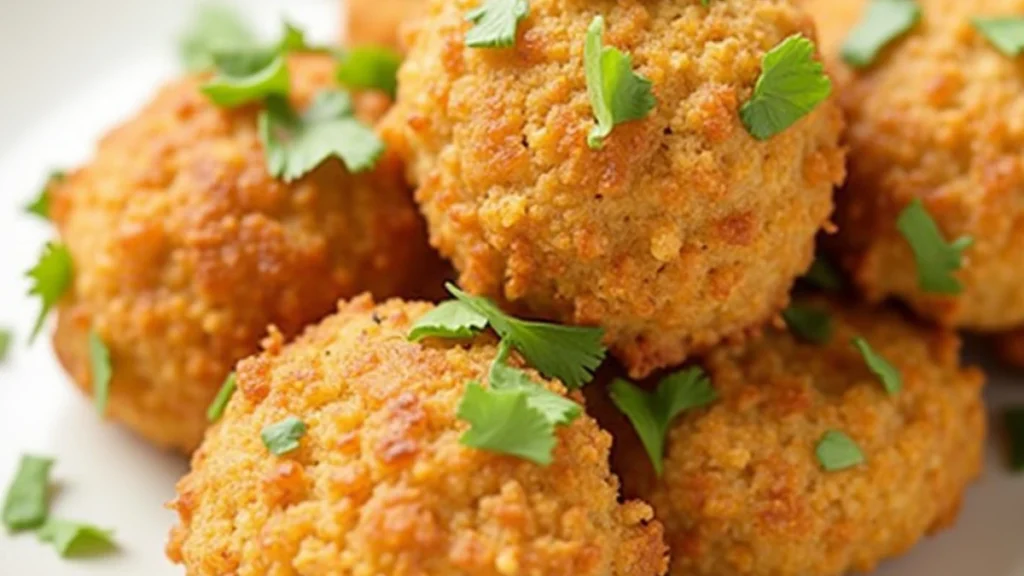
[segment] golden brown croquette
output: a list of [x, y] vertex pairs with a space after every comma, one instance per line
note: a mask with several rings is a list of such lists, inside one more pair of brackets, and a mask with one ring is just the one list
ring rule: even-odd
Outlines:
[[347, 9], [345, 43], [352, 46], [367, 45], [385, 46], [400, 50], [404, 48], [402, 26], [418, 17], [426, 4], [426, 0], [349, 0], [342, 3]]
[[[803, 302], [830, 311], [834, 326], [830, 342], [821, 346], [803, 343], [787, 332], [775, 330], [742, 346], [714, 349], [702, 363], [719, 398], [707, 408], [686, 412], [675, 421], [667, 437], [663, 478], [657, 478], [632, 429], [617, 412], [592, 397], [599, 419], [614, 435], [613, 468], [622, 475], [625, 495], [649, 500], [664, 526], [672, 557], [671, 574], [678, 576], [831, 576], [872, 569], [882, 560], [908, 550], [924, 536], [954, 522], [965, 486], [980, 473], [985, 432], [985, 416], [981, 398], [982, 373], [959, 367], [959, 341], [954, 333], [915, 326], [896, 313], [815, 299]], [[816, 445], [829, 429], [844, 432], [861, 448], [865, 463], [842, 471], [824, 471], [816, 456]], [[850, 341], [859, 335], [902, 373], [902, 390], [891, 397]]]
[[[61, 362], [83, 390], [91, 390], [87, 334], [94, 329], [110, 350], [113, 368], [108, 415], [155, 443], [188, 453], [198, 445], [206, 425], [205, 410], [237, 360], [254, 353], [271, 324], [288, 337], [332, 311], [337, 298], [369, 291], [379, 295], [418, 294], [420, 278], [440, 266], [427, 245], [426, 234], [395, 156], [386, 156], [373, 172], [351, 176], [338, 161], [328, 161], [300, 180], [287, 185], [269, 175], [257, 130], [257, 106], [231, 111], [215, 106], [197, 89], [205, 77], [190, 77], [168, 84], [139, 114], [103, 138], [93, 159], [52, 189], [52, 216], [74, 260], [74, 281], [60, 305], [54, 344]], [[315, 93], [333, 85], [333, 64], [327, 56], [296, 56], [291, 63], [294, 104], [305, 105]], [[358, 107], [369, 120], [388, 105], [373, 94], [357, 97]]]
[[[406, 159], [435, 246], [453, 261], [465, 289], [502, 300], [521, 312], [567, 323], [604, 326], [608, 344], [634, 375], [643, 375], [759, 326], [785, 306], [792, 281], [811, 263], [814, 235], [830, 216], [832, 187], [843, 179], [843, 151], [838, 144], [842, 121], [838, 109], [829, 101], [787, 130], [766, 141], [756, 141], [742, 125], [737, 110], [751, 95], [765, 53], [793, 34], [814, 37], [812, 20], [789, 0], [717, 0], [704, 8], [699, 0], [532, 1], [512, 49], [482, 49], [465, 47], [466, 12], [477, 5], [476, 0], [435, 0], [415, 30], [408, 57], [399, 74], [399, 97], [381, 126], [394, 149]], [[583, 48], [587, 26], [597, 14], [607, 18], [604, 42], [631, 54], [636, 71], [651, 80], [658, 105], [645, 119], [617, 125], [599, 151], [587, 147], [587, 134], [594, 122], [584, 79]]]
[[[643, 576], [663, 574], [667, 563], [660, 528], [646, 504], [618, 502], [618, 482], [607, 466], [611, 438], [585, 415], [558, 431], [558, 443], [548, 467], [463, 446], [458, 439], [468, 425], [454, 416], [467, 381], [483, 381], [497, 352], [493, 338], [484, 335], [471, 342], [435, 341], [417, 344], [406, 339], [413, 322], [433, 308], [429, 304], [392, 301], [376, 307], [366, 295], [339, 307], [339, 312], [310, 329], [288, 347], [272, 341], [265, 352], [238, 364], [238, 389], [220, 423], [210, 430], [201, 448], [193, 455], [192, 470], [178, 485], [178, 497], [171, 505], [180, 516], [168, 548], [170, 557], [185, 566], [189, 575], [316, 574], [414, 576]], [[260, 439], [262, 429], [289, 416], [300, 418], [308, 427], [298, 449], [283, 456], [271, 455]], [[565, 393], [558, 382], [544, 383], [550, 390]]]

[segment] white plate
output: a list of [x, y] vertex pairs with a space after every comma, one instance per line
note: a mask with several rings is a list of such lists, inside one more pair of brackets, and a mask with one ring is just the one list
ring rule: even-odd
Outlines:
[[[116, 529], [121, 551], [113, 557], [86, 561], [64, 561], [30, 535], [12, 537], [0, 531], [0, 574], [61, 576], [82, 574], [147, 575], [182, 574], [162, 554], [167, 532], [175, 518], [161, 505], [173, 496], [173, 484], [186, 468], [184, 460], [156, 451], [116, 426], [102, 423], [95, 416], [91, 404], [72, 388], [56, 361], [45, 337], [30, 349], [24, 344], [38, 304], [25, 298], [28, 285], [22, 273], [32, 265], [49, 233], [48, 226], [21, 213], [51, 168], [74, 165], [88, 159], [98, 136], [143, 103], [161, 81], [177, 73], [173, 40], [191, 12], [191, 3], [173, 0], [0, 0], [0, 155], [0, 326], [14, 327], [18, 338], [6, 363], [0, 367], [0, 487], [6, 486], [22, 451], [56, 456], [54, 475], [60, 487], [53, 504], [54, 514]], [[928, 540], [907, 555], [884, 565], [877, 573], [882, 576], [1016, 576], [1024, 573], [1024, 548], [1018, 543], [1024, 531], [1024, 476], [1013, 478], [1006, 473], [993, 434], [985, 477], [969, 491], [957, 527]], [[334, 39], [339, 21], [335, 0], [235, 0], [268, 37], [275, 35], [282, 13], [301, 24], [318, 40]], [[992, 408], [1008, 402], [1024, 403], [1024, 381], [1015, 387], [1012, 376], [994, 371], [988, 394]]]

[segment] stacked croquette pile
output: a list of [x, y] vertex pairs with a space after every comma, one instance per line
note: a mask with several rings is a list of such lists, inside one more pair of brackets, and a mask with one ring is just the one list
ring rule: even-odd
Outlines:
[[[98, 397], [106, 414], [162, 445], [190, 452], [212, 420], [171, 505], [178, 515], [167, 553], [190, 574], [721, 576], [823, 576], [870, 569], [955, 520], [964, 489], [980, 472], [986, 425], [980, 371], [960, 366], [958, 328], [999, 334], [1024, 326], [1024, 295], [1015, 258], [1024, 244], [1024, 89], [1024, 0], [979, 0], [352, 0], [352, 39], [395, 45], [396, 51], [354, 45], [333, 59], [289, 27], [282, 42], [239, 59], [217, 55], [195, 74], [164, 89], [142, 113], [104, 139], [94, 161], [53, 186], [50, 210], [63, 242], [50, 248], [69, 263], [54, 345], [75, 381]], [[428, 302], [449, 273], [448, 300]], [[1020, 351], [1019, 336], [1006, 336], [1005, 349]]]

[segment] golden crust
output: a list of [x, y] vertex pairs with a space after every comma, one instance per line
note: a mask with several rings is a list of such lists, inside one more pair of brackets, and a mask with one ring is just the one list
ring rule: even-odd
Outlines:
[[[519, 459], [467, 448], [457, 441], [467, 424], [454, 418], [466, 381], [483, 381], [496, 352], [493, 339], [485, 336], [465, 347], [446, 341], [413, 344], [406, 339], [411, 323], [432, 308], [427, 304], [392, 301], [376, 307], [366, 295], [339, 307], [339, 311], [286, 347], [272, 344], [266, 353], [239, 363], [238, 390], [223, 418], [193, 457], [192, 471], [178, 483], [178, 498], [171, 504], [181, 519], [168, 546], [169, 557], [185, 565], [189, 575], [314, 574], [416, 576], [440, 575], [507, 576], [542, 574], [549, 576], [647, 576], [664, 573], [667, 562], [660, 529], [647, 505], [637, 502], [618, 504], [618, 482], [607, 466], [611, 438], [586, 415], [560, 430], [553, 463], [547, 469]], [[299, 450], [282, 457], [271, 456], [260, 442], [260, 429], [292, 414], [309, 425]], [[548, 382], [549, 389], [565, 393], [560, 384]]]
[[[59, 359], [84, 391], [91, 390], [87, 335], [94, 328], [110, 349], [114, 368], [109, 417], [125, 423], [156, 444], [187, 452], [197, 446], [205, 429], [205, 409], [236, 361], [255, 352], [270, 324], [288, 336], [332, 311], [337, 298], [368, 290], [383, 296], [416, 293], [420, 277], [439, 265], [427, 245], [424, 226], [417, 213], [395, 157], [385, 158], [375, 172], [352, 176], [337, 161], [328, 162], [303, 179], [287, 185], [269, 176], [257, 134], [255, 106], [232, 112], [219, 109], [196, 90], [202, 78], [189, 77], [166, 86], [141, 113], [103, 138], [94, 159], [53, 189], [52, 216], [75, 264], [74, 283], [61, 303], [54, 343]], [[327, 57], [297, 57], [291, 64], [296, 104], [305, 104], [315, 92], [332, 84], [333, 65]], [[373, 117], [387, 105], [367, 94], [358, 102], [361, 111]]]
[[[703, 363], [720, 398], [708, 408], [689, 412], [678, 418], [668, 436], [663, 480], [658, 481], [632, 429], [605, 402], [597, 417], [614, 434], [613, 468], [623, 473], [624, 494], [649, 500], [663, 524], [672, 555], [670, 574], [681, 576], [772, 576], [835, 575], [872, 569], [879, 561], [907, 550], [926, 534], [954, 522], [965, 486], [981, 472], [986, 419], [980, 394], [984, 378], [980, 371], [958, 367], [959, 339], [951, 332], [922, 329], [890, 311], [875, 311], [816, 300], [817, 305], [829, 307], [835, 320], [835, 333], [827, 346], [801, 344], [786, 332], [775, 331], [742, 347], [715, 349]], [[818, 441], [829, 428], [845, 431], [858, 443], [867, 459], [865, 465], [839, 472], [823, 472], [813, 452]], [[849, 341], [859, 334], [902, 372], [903, 390], [890, 398]], [[591, 397], [591, 408], [603, 403]]]
[[414, 20], [422, 13], [427, 0], [348, 0], [341, 3], [347, 7], [345, 43], [352, 46], [367, 45], [379, 45], [401, 50], [405, 47], [403, 26]]
[[[862, 0], [803, 0], [817, 18], [842, 86], [838, 93], [848, 117], [849, 175], [846, 187], [836, 198], [838, 233], [831, 245], [866, 296], [874, 302], [891, 296], [904, 300], [920, 314], [944, 325], [997, 331], [1024, 323], [1024, 295], [1019, 257], [1024, 251], [1024, 121], [1024, 64], [1001, 53], [973, 28], [971, 19], [978, 16], [1019, 15], [1024, 11], [1024, 0], [920, 0], [923, 21], [909, 34], [885, 50], [877, 62], [867, 70], [856, 74], [842, 64], [836, 52], [865, 4]], [[916, 266], [909, 248], [894, 226], [899, 212], [914, 198], [921, 198], [948, 240], [970, 234], [976, 243], [965, 252], [965, 266], [958, 275], [965, 288], [962, 294], [949, 297], [924, 294], [917, 286]]]
[[[812, 256], [814, 234], [830, 216], [832, 188], [843, 176], [843, 153], [837, 143], [843, 122], [837, 108], [829, 102], [782, 134], [758, 143], [744, 129], [736, 111], [752, 92], [763, 54], [791, 34], [815, 35], [810, 19], [788, 1], [715, 0], [708, 10], [698, 2], [640, 1], [570, 3], [565, 0], [533, 0], [513, 50], [466, 49], [464, 14], [476, 0], [440, 1], [431, 2], [400, 72], [399, 100], [381, 125], [396, 150], [405, 157], [435, 246], [453, 261], [465, 289], [500, 299], [524, 312], [565, 322], [606, 327], [611, 348], [638, 376], [682, 360], [689, 354], [760, 325], [785, 305], [793, 278], [806, 269]], [[617, 125], [601, 151], [590, 150], [584, 140], [594, 122], [585, 87], [582, 56], [586, 27], [599, 12], [607, 17], [604, 41], [629, 52], [639, 72], [652, 80], [659, 105], [646, 119]]]

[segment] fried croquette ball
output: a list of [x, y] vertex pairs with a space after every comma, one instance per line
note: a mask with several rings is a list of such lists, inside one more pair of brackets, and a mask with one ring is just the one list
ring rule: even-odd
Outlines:
[[[519, 27], [514, 49], [480, 49], [465, 46], [466, 14], [477, 0], [435, 0], [414, 32], [408, 57], [399, 73], [399, 99], [382, 123], [384, 134], [406, 160], [435, 246], [453, 260], [464, 289], [498, 299], [522, 313], [575, 324], [603, 326], [610, 346], [636, 376], [673, 364], [726, 338], [738, 337], [767, 320], [786, 304], [793, 279], [811, 263], [814, 234], [830, 217], [832, 187], [842, 179], [844, 154], [837, 143], [843, 120], [837, 108], [829, 101], [782, 133], [765, 141], [755, 140], [743, 126], [737, 111], [751, 96], [765, 53], [793, 34], [814, 37], [812, 20], [788, 0], [717, 0], [705, 8], [699, 0], [601, 1], [534, 0]], [[595, 123], [584, 79], [583, 48], [587, 27], [597, 14], [607, 18], [604, 42], [631, 54], [637, 72], [651, 80], [658, 104], [646, 118], [617, 125], [600, 150], [588, 148], [587, 133]]]
[[402, 50], [404, 45], [403, 39], [403, 25], [419, 16], [426, 4], [426, 0], [349, 0], [343, 3], [347, 6], [346, 35], [345, 40], [347, 44], [355, 46], [364, 45], [380, 45]]
[[[470, 343], [438, 340], [426, 344], [407, 341], [412, 323], [433, 308], [428, 304], [393, 301], [377, 306], [365, 295], [339, 307], [338, 313], [309, 329], [290, 346], [271, 345], [266, 352], [238, 364], [238, 389], [222, 419], [193, 456], [192, 471], [178, 483], [178, 497], [171, 505], [181, 520], [172, 533], [167, 553], [192, 575], [253, 574], [436, 576], [611, 576], [664, 574], [667, 562], [660, 529], [647, 505], [638, 502], [618, 503], [618, 479], [609, 472], [608, 453], [612, 439], [585, 415], [559, 430], [550, 467], [463, 446], [458, 439], [468, 426], [454, 416], [467, 382], [484, 380], [498, 349], [485, 335]], [[291, 415], [308, 426], [298, 449], [282, 456], [271, 455], [260, 439], [262, 429]], [[560, 383], [544, 382], [550, 390], [565, 393]]]
[[[784, 331], [773, 331], [740, 347], [714, 349], [702, 364], [718, 396], [707, 408], [687, 411], [675, 420], [667, 436], [663, 477], [657, 478], [632, 429], [620, 414], [602, 408], [600, 420], [615, 436], [613, 466], [622, 476], [625, 495], [648, 499], [663, 525], [672, 556], [671, 574], [679, 576], [829, 576], [873, 569], [883, 559], [905, 552], [925, 535], [954, 523], [965, 487], [981, 472], [986, 417], [980, 395], [983, 377], [980, 371], [958, 366], [959, 341], [954, 333], [920, 328], [895, 313], [811, 300], [803, 302], [830, 311], [835, 331], [827, 345], [806, 344]], [[865, 463], [843, 470], [826, 472], [816, 457], [816, 445], [830, 429], [846, 433], [861, 448]], [[902, 390], [890, 397], [850, 340], [858, 335], [902, 373]]]
[[[837, 51], [868, 3], [862, 0], [805, 0], [833, 52], [829, 54], [841, 80], [837, 92], [848, 116], [849, 178], [836, 200], [838, 233], [831, 244], [863, 293], [874, 302], [893, 296], [906, 302], [919, 314], [941, 324], [984, 331], [998, 331], [1024, 324], [1024, 269], [1018, 264], [1024, 248], [1024, 93], [1024, 72], [1019, 59], [1003, 54], [972, 25], [973, 17], [1018, 16], [1024, 11], [1023, 0], [918, 0], [922, 16], [918, 25], [889, 45], [868, 68], [857, 72], [844, 65]], [[909, 246], [895, 226], [900, 212], [915, 199], [920, 199], [948, 242], [967, 235], [975, 241], [964, 253], [964, 267], [955, 275], [964, 288], [956, 295], [929, 294], [919, 287], [915, 261]]]
[[[54, 345], [61, 362], [83, 390], [91, 391], [88, 336], [93, 330], [110, 350], [113, 369], [108, 414], [156, 444], [188, 453], [198, 445], [207, 424], [205, 410], [237, 360], [256, 352], [270, 324], [288, 337], [332, 311], [338, 298], [368, 291], [382, 296], [415, 293], [427, 267], [437, 266], [397, 158], [385, 157], [374, 171], [352, 176], [334, 159], [289, 185], [269, 175], [258, 135], [255, 105], [234, 111], [218, 108], [197, 90], [206, 76], [186, 78], [166, 86], [139, 114], [102, 139], [93, 160], [52, 189], [52, 217], [74, 261], [74, 281], [60, 304]], [[304, 56], [290, 62], [294, 104], [303, 106], [320, 90], [332, 86], [333, 64], [329, 57]], [[368, 95], [360, 101], [362, 111], [378, 116], [383, 107]]]

